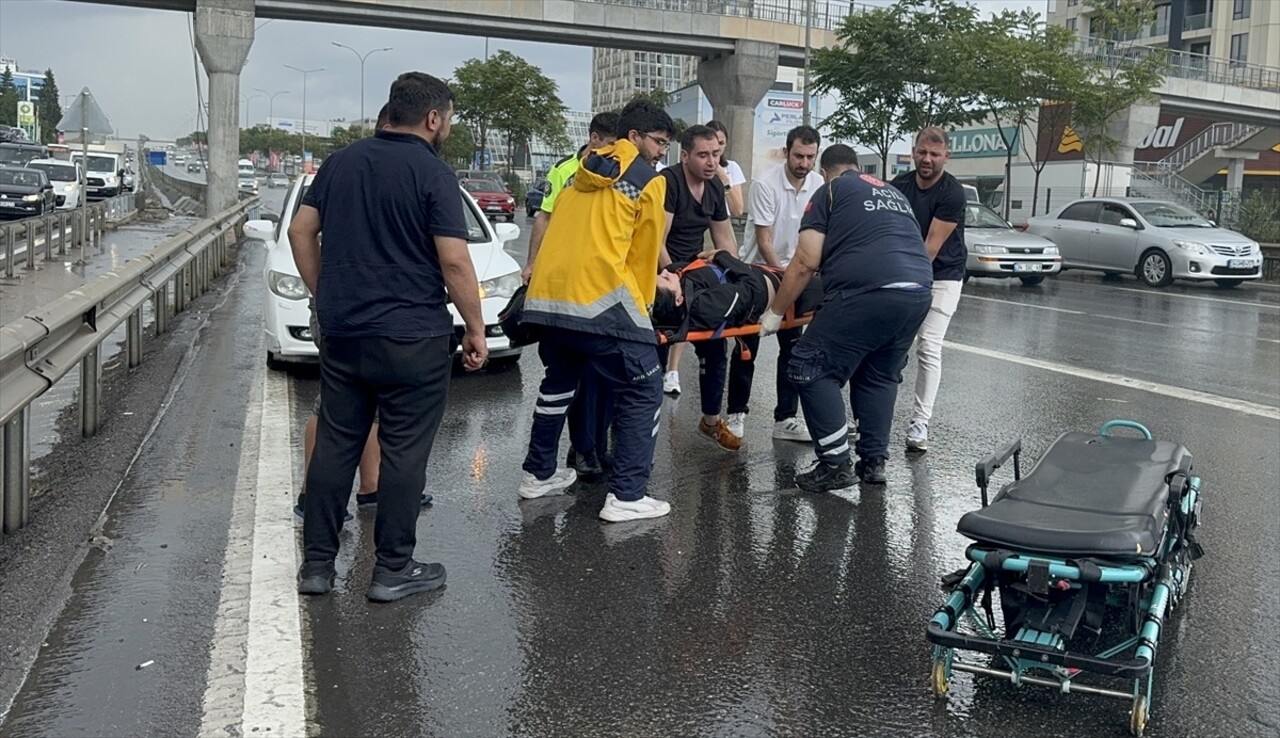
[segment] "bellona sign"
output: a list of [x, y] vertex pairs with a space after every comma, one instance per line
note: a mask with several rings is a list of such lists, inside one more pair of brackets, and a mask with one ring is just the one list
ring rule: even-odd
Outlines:
[[[991, 128], [987, 129], [969, 129], [950, 132], [950, 149], [952, 158], [1005, 157], [1007, 152], [1005, 140], [1001, 135], [1000, 129]], [[1015, 129], [1005, 129], [1005, 134], [1008, 138], [1010, 147], [1017, 151], [1019, 144], [1019, 132]]]

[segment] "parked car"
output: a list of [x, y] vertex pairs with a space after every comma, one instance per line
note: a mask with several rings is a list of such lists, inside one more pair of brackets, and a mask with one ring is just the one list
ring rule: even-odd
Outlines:
[[[311, 174], [295, 179], [284, 200], [278, 224], [267, 220], [254, 220], [245, 224], [244, 231], [248, 238], [264, 242], [268, 252], [264, 273], [266, 359], [268, 367], [279, 369], [287, 362], [316, 362], [319, 355], [310, 331], [308, 302], [310, 294], [299, 276], [287, 234], [289, 225], [315, 175]], [[465, 191], [460, 190], [468, 232], [468, 242], [472, 261], [479, 282], [482, 312], [491, 366], [514, 363], [520, 358], [521, 348], [512, 346], [498, 323], [498, 314], [521, 284], [520, 265], [503, 249], [503, 244], [520, 236], [519, 227], [513, 224], [490, 224], [472, 198]], [[448, 306], [456, 334], [461, 339], [465, 326], [451, 302]]]
[[81, 189], [79, 180], [80, 169], [78, 164], [68, 161], [53, 159], [37, 159], [28, 163], [26, 168], [43, 170], [55, 189], [55, 208], [73, 209], [80, 205]]
[[43, 215], [47, 211], [52, 211], [55, 207], [56, 197], [53, 186], [46, 174], [42, 170], [11, 167], [0, 167], [0, 218], [18, 218]]
[[964, 227], [967, 251], [966, 277], [1019, 278], [1025, 286], [1039, 285], [1046, 276], [1056, 275], [1062, 269], [1058, 247], [1042, 237], [1018, 231], [993, 210], [985, 205], [969, 202], [966, 207]]
[[472, 180], [468, 179], [460, 182], [462, 186], [474, 199], [484, 213], [490, 217], [499, 218], [505, 217], [508, 222], [514, 221], [515, 199], [502, 186], [490, 180]]
[[267, 180], [267, 184], [269, 188], [273, 189], [281, 187], [288, 187], [290, 182], [289, 177], [283, 173], [279, 172], [269, 174]]
[[1263, 260], [1259, 244], [1243, 235], [1217, 226], [1192, 210], [1168, 201], [1127, 198], [1085, 198], [1074, 201], [1051, 213], [1029, 219], [1026, 231], [1053, 241], [1060, 249], [1064, 269], [1090, 269], [1115, 275], [1133, 273], [1148, 286], [1165, 287], [1175, 279], [1212, 280], [1224, 288], [1234, 287], [1246, 280], [1260, 279]]
[[550, 189], [550, 182], [544, 179], [537, 182], [530, 188], [526, 194], [525, 201], [525, 206], [527, 217], [532, 218], [541, 207], [543, 199]]

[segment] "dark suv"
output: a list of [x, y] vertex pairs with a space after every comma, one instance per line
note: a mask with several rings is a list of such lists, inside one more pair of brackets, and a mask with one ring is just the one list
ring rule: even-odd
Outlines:
[[45, 172], [40, 170], [11, 167], [0, 167], [0, 218], [17, 218], [42, 215], [55, 208], [56, 196], [52, 185]]

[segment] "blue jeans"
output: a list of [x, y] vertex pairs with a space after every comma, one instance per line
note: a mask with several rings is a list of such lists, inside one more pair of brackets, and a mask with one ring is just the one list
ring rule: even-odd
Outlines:
[[535, 406], [528, 452], [522, 468], [540, 479], [549, 478], [557, 468], [558, 448], [568, 409], [585, 377], [591, 374], [604, 402], [612, 400], [614, 437], [613, 463], [607, 487], [619, 500], [632, 501], [645, 497], [656, 441], [662, 397], [661, 379], [662, 373], [655, 345], [575, 331], [557, 329], [545, 331], [537, 350], [546, 370]]

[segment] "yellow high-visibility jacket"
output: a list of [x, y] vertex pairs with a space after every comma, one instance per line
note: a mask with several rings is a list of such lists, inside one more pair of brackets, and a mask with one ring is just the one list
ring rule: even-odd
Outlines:
[[655, 295], [657, 267], [665, 226], [665, 182], [627, 139], [622, 139], [613, 145], [589, 152], [555, 203], [555, 215], [549, 223], [526, 296], [523, 318], [525, 322], [649, 343], [657, 343], [648, 311]]

